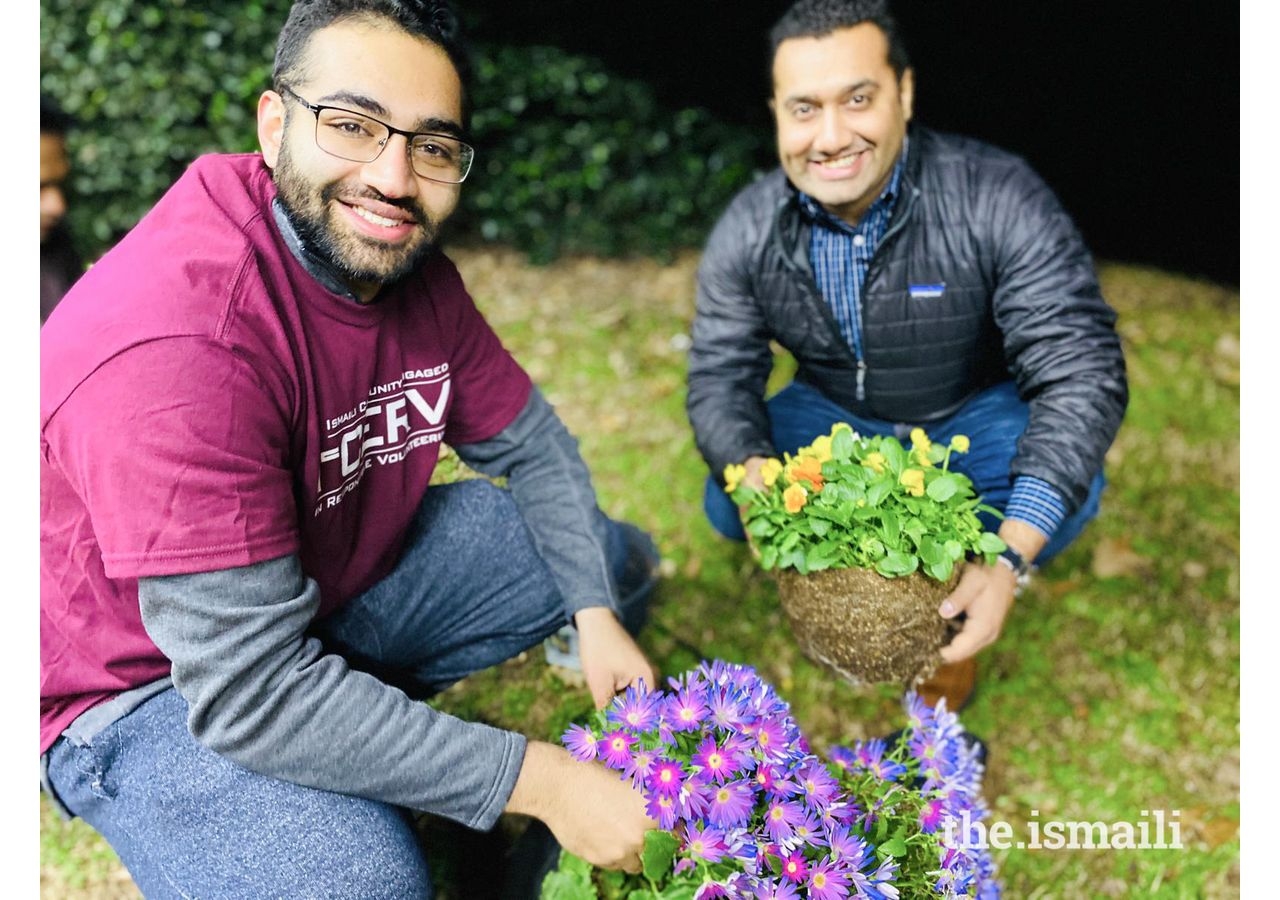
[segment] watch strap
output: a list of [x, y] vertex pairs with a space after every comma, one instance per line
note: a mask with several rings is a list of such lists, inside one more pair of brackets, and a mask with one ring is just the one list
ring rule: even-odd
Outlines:
[[1011, 547], [1006, 546], [1006, 549], [1000, 553], [998, 559], [1007, 566], [1018, 576], [1022, 576], [1027, 575], [1030, 569], [1030, 565], [1022, 556], [1018, 551]]

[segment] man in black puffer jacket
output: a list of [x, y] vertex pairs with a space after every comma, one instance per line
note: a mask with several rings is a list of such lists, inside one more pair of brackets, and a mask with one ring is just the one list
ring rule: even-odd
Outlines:
[[[997, 639], [1012, 602], [1018, 576], [1060, 552], [1097, 513], [1104, 456], [1118, 431], [1128, 400], [1124, 360], [1112, 310], [1101, 295], [1091, 256], [1052, 192], [1022, 159], [977, 141], [939, 133], [910, 122], [915, 80], [885, 0], [799, 0], [773, 28], [773, 108], [781, 167], [735, 197], [710, 236], [698, 274], [697, 307], [689, 363], [687, 408], [699, 449], [710, 468], [705, 507], [713, 525], [726, 536], [743, 539], [738, 512], [722, 488], [725, 466], [745, 464], [747, 481], [759, 485], [763, 460], [797, 450], [842, 420], [861, 433], [906, 436], [917, 426], [943, 444], [959, 433], [973, 438], [973, 452], [958, 462], [987, 503], [1005, 512], [997, 532], [1009, 547], [998, 566], [969, 564], [939, 613], [949, 618], [964, 614], [964, 628], [946, 649], [936, 689], [956, 710], [972, 692], [973, 655]], [[795, 381], [766, 402], [764, 392], [772, 366], [771, 340], [786, 348], [799, 363]]]

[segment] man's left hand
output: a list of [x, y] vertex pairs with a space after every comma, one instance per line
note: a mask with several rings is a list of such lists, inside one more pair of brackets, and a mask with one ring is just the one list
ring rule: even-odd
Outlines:
[[656, 686], [654, 670], [644, 654], [610, 609], [603, 607], [591, 607], [579, 611], [575, 616], [575, 623], [579, 633], [579, 654], [585, 679], [597, 708], [605, 707], [616, 694], [630, 686], [638, 686], [642, 679], [647, 690], [654, 690]]
[[[939, 614], [950, 620], [962, 612], [967, 614], [962, 629], [940, 653], [945, 662], [952, 663], [967, 659], [994, 642], [999, 637], [1006, 617], [1013, 604], [1017, 578], [1011, 568], [1000, 562], [990, 566], [979, 560], [965, 564], [957, 587], [940, 605]], [[1002, 523], [998, 533], [1005, 543], [1016, 550], [1025, 560], [1034, 560], [1047, 541], [1046, 536], [1029, 524], [1018, 519], [1006, 518]]]
[[940, 653], [945, 662], [952, 663], [967, 659], [995, 641], [999, 636], [1005, 619], [1013, 603], [1017, 577], [1010, 568], [1002, 564], [988, 565], [981, 561], [966, 563], [956, 588], [943, 602], [938, 612], [945, 618], [953, 618], [963, 612], [967, 614], [962, 629]]

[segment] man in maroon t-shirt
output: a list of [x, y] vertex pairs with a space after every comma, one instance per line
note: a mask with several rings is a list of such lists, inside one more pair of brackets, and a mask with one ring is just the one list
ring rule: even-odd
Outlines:
[[[640, 794], [599, 765], [577, 763], [560, 747], [438, 713], [419, 699], [538, 643], [568, 622], [578, 629], [581, 666], [597, 706], [655, 674], [633, 638], [655, 580], [656, 549], [644, 533], [602, 515], [574, 440], [482, 317], [435, 239], [454, 209], [475, 153], [466, 140], [466, 61], [452, 11], [430, 0], [296, 2], [279, 38], [272, 84], [257, 107], [261, 153], [200, 158], [142, 221], [71, 290], [41, 334], [41, 779], [52, 800], [106, 836], [147, 896], [428, 897], [431, 878], [405, 810], [429, 811], [485, 831], [506, 811], [539, 818], [564, 847], [600, 865], [636, 871], [647, 818]], [[507, 478], [506, 490], [483, 480], [427, 489], [442, 442], [482, 473]]]

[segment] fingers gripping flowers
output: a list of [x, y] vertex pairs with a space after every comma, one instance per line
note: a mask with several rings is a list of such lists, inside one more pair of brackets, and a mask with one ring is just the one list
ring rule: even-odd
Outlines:
[[892, 436], [861, 437], [846, 423], [837, 423], [830, 433], [780, 460], [770, 458], [762, 467], [763, 491], [745, 481], [746, 467], [732, 464], [725, 469], [726, 489], [743, 511], [744, 524], [765, 570], [791, 568], [803, 573], [832, 568], [872, 568], [889, 578], [920, 571], [941, 582], [949, 579], [956, 564], [971, 554], [993, 564], [1005, 546], [998, 536], [985, 531], [977, 515], [980, 510], [999, 515], [996, 510], [981, 503], [966, 475], [949, 470], [952, 453], [968, 453], [970, 440], [959, 434], [944, 445], [933, 442], [921, 428], [912, 429], [909, 450]]
[[[912, 693], [905, 698], [909, 726], [893, 746], [879, 740], [831, 750], [829, 763], [814, 754], [790, 713], [788, 705], [751, 668], [716, 660], [671, 680], [669, 692], [628, 691], [587, 725], [571, 725], [562, 740], [578, 760], [601, 760], [644, 793], [662, 832], [651, 832], [645, 853], [644, 879], [596, 871], [594, 879], [568, 854], [545, 884], [543, 898], [614, 897], [643, 898], [842, 900], [853, 898], [1000, 896], [993, 863], [984, 852], [943, 846], [947, 823], [978, 822], [987, 814], [980, 793], [981, 765], [962, 739], [958, 719], [941, 704], [933, 710]], [[632, 715], [637, 709], [657, 710], [655, 717]]]

